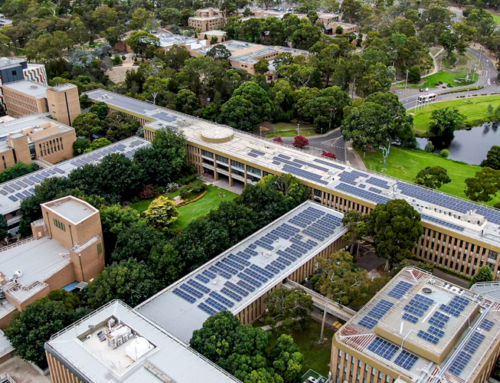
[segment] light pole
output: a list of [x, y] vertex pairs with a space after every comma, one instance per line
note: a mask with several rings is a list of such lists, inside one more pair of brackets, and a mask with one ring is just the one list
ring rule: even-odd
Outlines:
[[297, 135], [300, 135], [300, 122], [297, 122]]
[[408, 80], [409, 69], [406, 69], [406, 73], [405, 86], [405, 95], [407, 94], [407, 90]]

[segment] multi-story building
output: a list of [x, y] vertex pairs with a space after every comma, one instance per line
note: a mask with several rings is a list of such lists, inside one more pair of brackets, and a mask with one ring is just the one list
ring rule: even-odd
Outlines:
[[94, 313], [52, 337], [45, 347], [53, 382], [96, 383], [122, 379], [171, 382], [238, 382], [235, 378], [205, 361], [203, 357], [189, 349], [188, 344], [194, 330], [201, 328], [206, 319], [218, 312], [228, 310], [238, 317], [242, 323], [251, 323], [264, 313], [264, 297], [286, 279], [301, 281], [315, 270], [318, 256], [330, 254], [344, 245], [343, 236], [347, 230], [342, 226], [342, 214], [332, 209], [307, 201], [226, 251], [141, 304], [133, 310], [116, 301], [104, 306]]
[[47, 295], [50, 291], [61, 288], [76, 281], [83, 282], [89, 282], [105, 267], [104, 251], [100, 215], [98, 210], [86, 202], [72, 196], [67, 196], [41, 205], [43, 218], [31, 223], [33, 237], [2, 249], [0, 259], [0, 287], [4, 297], [0, 303], [0, 327], [5, 328], [13, 314], [17, 311], [21, 311], [29, 304], [38, 299]]
[[38, 64], [28, 63], [26, 59], [22, 58], [0, 57], [0, 85], [15, 81], [26, 80], [38, 83], [47, 86], [47, 78], [44, 64]]
[[20, 208], [21, 202], [26, 198], [34, 194], [34, 188], [46, 179], [52, 177], [67, 177], [73, 170], [85, 165], [99, 163], [106, 156], [113, 153], [119, 153], [123, 154], [129, 158], [132, 158], [135, 152], [139, 149], [151, 146], [149, 141], [136, 137], [131, 137], [96, 150], [56, 164], [0, 184], [0, 212], [7, 221], [9, 232], [16, 232], [21, 217]]
[[54, 87], [48, 87], [44, 85], [24, 80], [20, 80], [2, 85], [4, 101], [7, 108], [8, 114], [15, 117], [33, 114], [48, 113], [56, 120], [71, 126], [74, 119], [81, 113], [78, 90], [76, 86], [72, 84], [65, 84]]
[[221, 30], [211, 30], [207, 31], [198, 33], [197, 38], [200, 40], [205, 40], [207, 41], [207, 45], [210, 45], [212, 40], [215, 39], [217, 40], [216, 43], [221, 43], [225, 41], [226, 41], [226, 32]]
[[136, 307], [137, 311], [184, 342], [188, 344], [194, 330], [201, 328], [207, 318], [220, 311], [230, 311], [244, 324], [251, 324], [264, 313], [265, 308], [264, 301], [267, 294], [280, 285], [286, 278], [300, 283], [317, 269], [317, 258], [331, 254], [346, 244], [342, 238], [346, 231], [342, 224], [342, 213], [310, 201], [307, 201], [245, 239]]
[[0, 171], [4, 170], [18, 162], [23, 162], [29, 165], [34, 159], [38, 159], [53, 163], [68, 159], [73, 156], [73, 144], [76, 139], [76, 135], [74, 129], [64, 124], [41, 115], [31, 115], [0, 124]]
[[188, 19], [188, 25], [193, 28], [202, 32], [221, 28], [225, 25], [226, 19], [223, 11], [215, 8], [205, 8], [196, 10], [195, 16]]
[[[293, 56], [304, 55], [309, 55], [308, 51], [279, 46], [268, 46], [235, 40], [231, 40], [220, 43], [231, 52], [231, 56], [229, 57], [229, 61], [232, 67], [244, 70], [251, 74], [256, 74], [254, 66], [259, 60], [264, 59], [270, 62], [270, 69], [267, 74], [268, 80], [272, 80], [275, 75], [273, 68], [273, 61], [280, 53], [289, 53]], [[212, 47], [207, 47], [199, 49], [191, 50], [191, 55], [195, 57], [205, 56]]]
[[[326, 32], [330, 34], [343, 34], [356, 33], [360, 30], [359, 29], [358, 25], [354, 24], [336, 21], [334, 21], [324, 25], [325, 26]], [[337, 33], [340, 32], [342, 33]]]
[[208, 44], [204, 41], [201, 41], [193, 37], [191, 37], [175, 34], [168, 32], [162, 32], [153, 34], [159, 39], [159, 46], [163, 51], [167, 51], [174, 46], [178, 46], [183, 47], [189, 50], [204, 48]]
[[239, 383], [237, 379], [178, 340], [166, 330], [159, 327], [122, 302], [115, 300], [107, 304], [54, 335], [44, 344], [52, 383], [98, 383], [123, 382], [166, 383], [166, 382], [187, 383], [201, 382], [208, 383]]
[[[283, 9], [280, 10], [276, 9], [265, 9], [257, 7], [252, 7], [248, 8], [251, 13], [251, 16], [245, 16], [246, 8], [238, 10], [238, 14], [244, 18], [242, 19], [259, 18], [264, 19], [274, 17], [274, 18], [283, 19], [287, 15], [294, 15], [300, 18], [307, 18], [307, 14], [303, 13], [295, 13], [291, 10], [288, 11]], [[323, 12], [318, 12], [318, 18], [316, 23], [324, 25], [326, 28], [326, 25], [332, 22], [340, 20], [340, 15], [335, 13]]]
[[153, 140], [156, 131], [166, 126], [172, 126], [182, 131], [187, 140], [188, 159], [199, 171], [220, 180], [227, 180], [229, 185], [255, 183], [267, 174], [280, 174], [289, 173], [299, 178], [303, 183], [311, 188], [311, 198], [323, 204], [342, 211], [355, 210], [366, 215], [379, 203], [385, 203], [393, 199], [404, 199], [421, 214], [424, 231], [414, 250], [416, 256], [466, 276], [471, 277], [481, 266], [488, 265], [498, 278], [500, 263], [500, 211], [443, 193], [379, 174], [354, 169], [343, 163], [316, 156], [241, 132], [237, 130], [104, 90], [95, 90], [87, 93], [93, 102], [104, 102], [111, 108], [136, 117], [144, 126], [146, 139]]
[[340, 383], [347, 382], [370, 382], [479, 383], [487, 381], [500, 354], [500, 302], [451, 284], [430, 274], [412, 267], [404, 269], [333, 336], [331, 362], [332, 382]]

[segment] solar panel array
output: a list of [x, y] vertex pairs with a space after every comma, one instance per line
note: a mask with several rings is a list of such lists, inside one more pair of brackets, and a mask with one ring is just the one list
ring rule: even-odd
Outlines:
[[[209, 315], [232, 308], [245, 297], [272, 280], [283, 271], [306, 255], [316, 246], [333, 235], [342, 225], [341, 218], [312, 206], [308, 206], [285, 222], [243, 247], [228, 254], [192, 277], [173, 290], [175, 294], [189, 303], [194, 304], [200, 309]], [[263, 259], [262, 253], [268, 252], [273, 252], [274, 257], [270, 257], [266, 265], [262, 266], [254, 263], [253, 259], [260, 255], [259, 262]], [[277, 249], [279, 241], [284, 239], [290, 242], [288, 246]], [[212, 282], [217, 279], [223, 283], [217, 282], [217, 287], [212, 287]]]
[[483, 319], [479, 326], [482, 329], [486, 331], [490, 331], [494, 325], [494, 322], [491, 321], [487, 319]]
[[418, 360], [418, 356], [415, 355], [405, 350], [402, 350], [398, 356], [396, 358], [394, 362], [397, 365], [402, 367], [407, 370], [410, 370], [416, 362]]
[[344, 183], [341, 183], [337, 185], [336, 189], [343, 191], [348, 193], [376, 203], [386, 203], [391, 199], [385, 196], [372, 192]]
[[422, 219], [438, 224], [458, 231], [464, 231], [464, 227], [436, 218], [428, 215], [423, 214], [421, 215]]
[[447, 305], [443, 304], [440, 306], [440, 310], [448, 314], [450, 314], [456, 317], [460, 316], [461, 313], [470, 302], [471, 301], [466, 298], [464, 298], [459, 296], [455, 296]]
[[433, 315], [429, 320], [429, 324], [433, 325], [440, 328], [444, 328], [450, 317], [438, 311], [434, 311]]
[[388, 296], [398, 299], [401, 299], [409, 290], [409, 289], [413, 287], [413, 285], [405, 281], [399, 281], [391, 290], [388, 294]]
[[417, 317], [422, 317], [424, 314], [434, 302], [433, 300], [423, 296], [419, 294], [417, 294], [404, 306], [403, 310]]
[[386, 340], [377, 336], [370, 344], [367, 349], [382, 357], [388, 360], [391, 360], [399, 349], [397, 346]]
[[479, 348], [482, 343], [486, 337], [478, 331], [475, 331], [468, 340], [465, 344], [463, 348], [454, 359], [449, 367], [449, 371], [458, 376], [462, 373], [474, 354]]
[[381, 318], [393, 307], [393, 303], [383, 299], [377, 303], [358, 323], [359, 324], [369, 329], [373, 329]]
[[85, 165], [99, 162], [109, 154], [120, 153], [130, 158], [139, 148], [151, 146], [150, 142], [137, 138], [132, 138], [123, 141], [73, 158], [59, 163], [50, 167], [36, 171], [10, 181], [0, 184], [0, 195], [7, 197], [10, 201], [20, 203], [26, 198], [34, 194], [35, 187], [42, 183], [45, 179], [53, 177], [66, 177], [74, 169]]

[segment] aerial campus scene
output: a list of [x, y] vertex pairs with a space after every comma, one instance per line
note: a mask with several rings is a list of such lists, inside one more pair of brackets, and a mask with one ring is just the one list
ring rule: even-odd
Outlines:
[[98, 1], [94, 0], [0, 0], [0, 383], [199, 383], [498, 383], [500, 379], [500, 5], [499, 0], [219, 0]]

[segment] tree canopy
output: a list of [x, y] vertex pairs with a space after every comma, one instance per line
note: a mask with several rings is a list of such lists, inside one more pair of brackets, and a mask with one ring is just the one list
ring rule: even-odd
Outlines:
[[446, 169], [440, 166], [429, 167], [429, 166], [421, 170], [420, 170], [415, 179], [415, 183], [434, 189], [438, 189], [444, 184], [451, 182], [451, 180], [448, 175]]

